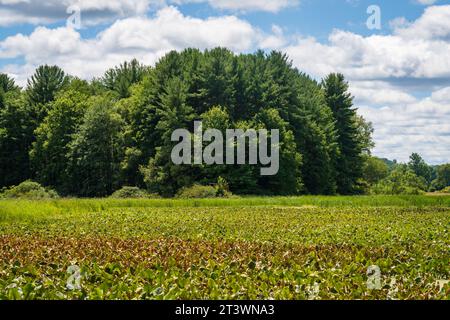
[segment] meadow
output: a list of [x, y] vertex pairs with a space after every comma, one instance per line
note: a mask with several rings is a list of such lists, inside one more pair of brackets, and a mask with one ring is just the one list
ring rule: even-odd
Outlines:
[[[450, 299], [450, 196], [394, 196], [316, 197], [205, 199], [192, 200], [156, 199], [146, 200], [72, 199], [31, 201], [23, 200], [0, 200], [0, 299]], [[379, 277], [373, 277], [371, 265], [380, 269]], [[370, 279], [375, 279], [376, 289], [367, 284]]]

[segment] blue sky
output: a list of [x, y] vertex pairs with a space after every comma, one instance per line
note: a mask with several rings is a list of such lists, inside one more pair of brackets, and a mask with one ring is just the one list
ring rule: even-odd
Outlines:
[[[367, 18], [366, 11], [371, 4], [377, 4], [382, 8], [382, 12], [384, 23], [384, 27], [379, 33], [389, 33], [389, 26], [388, 22], [396, 17], [403, 16], [410, 20], [414, 20], [420, 16], [423, 12], [423, 5], [411, 0], [384, 0], [380, 1], [366, 0], [355, 1], [335, 0], [303, 0], [298, 5], [276, 13], [259, 11], [247, 12], [238, 14], [245, 18], [253, 24], [265, 29], [270, 29], [271, 24], [275, 24], [283, 26], [288, 32], [310, 35], [322, 40], [326, 40], [330, 32], [335, 28], [348, 30], [354, 32], [366, 35], [374, 33], [366, 28], [366, 23]], [[203, 18], [219, 13], [205, 4], [196, 4], [189, 4], [182, 7], [182, 11], [190, 15]], [[222, 10], [222, 12], [230, 12], [230, 10]]]
[[[58, 64], [71, 74], [88, 79], [101, 75], [104, 70], [126, 60], [137, 58], [147, 64], [153, 64], [169, 50], [181, 50], [187, 47], [207, 48], [225, 46], [236, 52], [251, 52], [258, 49], [283, 51], [289, 55], [296, 67], [319, 80], [330, 72], [342, 72], [349, 81], [359, 112], [375, 125], [376, 155], [406, 161], [410, 153], [419, 151], [430, 163], [450, 162], [450, 34], [450, 1], [445, 0], [190, 0], [34, 0], [0, 0], [0, 72], [8, 73], [23, 85], [39, 64]], [[377, 4], [381, 13], [381, 29], [369, 29], [366, 24], [368, 18], [367, 7]], [[68, 7], [81, 12], [80, 25], [67, 25]]]
[[[296, 5], [277, 12], [256, 10], [240, 11], [225, 9], [216, 9], [204, 2], [196, 3], [186, 3], [178, 6], [181, 12], [187, 15], [200, 18], [228, 14], [235, 14], [247, 20], [260, 28], [267, 30], [274, 24], [281, 25], [289, 32], [310, 35], [322, 40], [326, 40], [330, 32], [335, 28], [347, 30], [365, 35], [373, 34], [373, 30], [368, 30], [366, 26], [367, 15], [366, 10], [371, 4], [378, 4], [382, 9], [383, 29], [378, 33], [389, 33], [389, 21], [401, 16], [413, 21], [423, 14], [424, 5], [414, 0], [380, 0], [376, 1], [370, 0], [303, 0]], [[35, 25], [22, 22], [17, 24], [1, 25], [0, 39], [19, 33], [30, 34], [34, 29]], [[93, 36], [110, 24], [105, 23], [98, 26], [82, 30], [86, 37]], [[157, 5], [150, 5], [147, 15], [151, 16], [161, 6]], [[62, 21], [46, 24], [53, 27], [64, 25], [66, 21]], [[0, 6], [6, 8], [10, 7], [0, 1]], [[441, 0], [434, 3], [450, 3], [447, 1]]]

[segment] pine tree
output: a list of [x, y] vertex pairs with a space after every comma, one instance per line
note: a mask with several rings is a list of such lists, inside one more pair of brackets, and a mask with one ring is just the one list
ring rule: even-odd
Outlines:
[[64, 85], [68, 83], [68, 79], [65, 74], [63, 70], [57, 66], [51, 66], [45, 65], [37, 68], [34, 75], [32, 75], [28, 82], [27, 92], [31, 102], [34, 104], [41, 104], [43, 105], [49, 102], [54, 100], [56, 94]]
[[184, 83], [178, 78], [173, 78], [167, 82], [167, 86], [161, 96], [161, 100], [157, 112], [160, 118], [156, 128], [159, 133], [160, 139], [160, 143], [156, 150], [155, 156], [151, 158], [147, 166], [140, 169], [144, 176], [144, 180], [149, 190], [153, 192], [158, 192], [164, 195], [173, 195], [180, 189], [191, 184], [195, 181], [195, 177], [199, 170], [189, 166], [177, 165], [173, 164], [171, 160], [171, 153], [173, 146], [177, 143], [171, 142], [171, 137], [174, 130], [181, 129], [186, 129], [192, 131], [194, 116], [193, 107], [186, 105], [187, 93], [187, 89]]
[[142, 80], [144, 76], [147, 69], [135, 59], [129, 62], [125, 62], [118, 67], [107, 70], [100, 82], [109, 90], [116, 92], [119, 96], [119, 98], [126, 98], [130, 96], [130, 89], [132, 85], [137, 83]]
[[0, 73], [0, 109], [3, 107], [4, 103], [5, 96], [8, 92], [15, 91], [19, 90], [19, 87], [15, 85], [15, 81], [6, 74]]
[[430, 185], [433, 179], [433, 171], [432, 167], [428, 165], [422, 157], [417, 153], [413, 153], [410, 157], [410, 162], [409, 160], [408, 167], [418, 176], [424, 178], [428, 186]]
[[362, 153], [362, 146], [360, 141], [358, 141], [358, 129], [356, 121], [356, 111], [353, 107], [353, 99], [351, 95], [348, 91], [349, 87], [342, 74], [331, 74], [323, 80], [323, 86], [327, 104], [332, 111], [335, 119], [340, 153], [336, 163], [337, 179], [337, 192], [340, 194], [352, 194], [358, 192], [358, 181], [362, 176], [362, 168], [363, 164]]
[[11, 92], [9, 91], [17, 90], [18, 88], [15, 83], [13, 79], [11, 78], [6, 74], [0, 73], [0, 91], [2, 91], [4, 93]]

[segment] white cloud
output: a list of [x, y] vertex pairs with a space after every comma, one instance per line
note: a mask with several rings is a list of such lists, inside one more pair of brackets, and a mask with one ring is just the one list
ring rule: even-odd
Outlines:
[[[364, 116], [374, 123], [376, 147], [375, 155], [406, 161], [412, 152], [419, 152], [429, 161], [433, 163], [449, 162], [450, 156], [450, 5], [428, 7], [418, 20], [410, 22], [401, 17], [390, 24], [394, 30], [393, 35], [380, 35], [364, 36], [336, 29], [329, 37], [328, 43], [321, 43], [312, 37], [300, 37], [285, 49], [299, 69], [311, 74], [319, 79], [332, 72], [342, 72], [349, 80], [352, 94], [356, 97], [355, 102]], [[418, 99], [412, 94], [416, 92], [434, 91], [428, 98]]]
[[436, 0], [416, 0], [417, 3], [424, 5], [432, 5], [438, 1]]
[[450, 87], [447, 87], [434, 92], [433, 91], [432, 97], [431, 95], [432, 100], [439, 102], [446, 102], [450, 103]]
[[[239, 11], [258, 11], [277, 12], [283, 9], [294, 6], [298, 5], [299, 1], [297, 0], [242, 0], [238, 1], [234, 0], [206, 0], [210, 5], [215, 8], [230, 10]], [[204, 0], [197, 0], [197, 2], [201, 2], [206, 1]], [[186, 2], [193, 1], [191, 0], [183, 0]]]
[[76, 6], [81, 10], [82, 26], [88, 26], [112, 21], [114, 19], [143, 15], [146, 14], [151, 4], [156, 4], [162, 2], [158, 0], [0, 0], [0, 26], [4, 26], [18, 24], [47, 24], [67, 20], [71, 14], [66, 11], [70, 6]]
[[294, 44], [286, 48], [287, 53], [292, 57], [298, 67], [320, 78], [331, 72], [341, 72], [351, 79], [366, 80], [381, 80], [388, 81], [403, 78], [423, 79], [432, 78], [450, 78], [450, 42], [423, 39], [418, 37], [411, 39], [406, 39], [402, 37], [393, 35], [383, 36], [377, 35], [365, 37], [352, 33], [339, 30], [335, 30], [329, 37], [329, 44], [323, 44], [312, 38], [301, 38]]
[[382, 81], [350, 81], [350, 90], [355, 99], [355, 105], [362, 105], [383, 106], [388, 105], [409, 104], [417, 102], [417, 100], [414, 96], [403, 90]]
[[405, 21], [403, 25], [401, 24], [394, 28], [396, 34], [404, 38], [412, 39], [419, 38], [421, 39], [450, 40], [450, 4], [445, 6], [434, 6], [426, 8], [424, 14], [418, 19], [412, 23], [408, 23]]
[[[170, 50], [179, 50], [189, 47], [194, 47], [203, 49], [221, 46], [227, 47], [236, 52], [243, 52], [252, 50], [256, 47], [269, 47], [273, 45], [281, 45], [272, 40], [273, 35], [264, 34], [247, 22], [234, 16], [226, 16], [201, 19], [185, 16], [177, 9], [173, 7], [166, 7], [157, 12], [153, 18], [138, 17], [119, 20], [92, 39], [82, 39], [78, 31], [65, 27], [51, 29], [44, 27], [38, 27], [28, 36], [20, 34], [9, 37], [0, 43], [0, 58], [12, 58], [23, 57], [26, 64], [21, 66], [13, 65], [6, 66], [3, 70], [13, 75], [23, 86], [35, 67], [42, 64], [56, 64], [60, 66], [70, 74], [84, 78], [90, 78], [101, 75], [106, 69], [129, 59], [136, 58], [147, 64], [152, 64]], [[274, 31], [279, 35], [280, 30], [274, 26]]]
[[[450, 92], [450, 87], [439, 91], [435, 92], [430, 96], [414, 103], [393, 105], [389, 107], [380, 108], [365, 106], [360, 108], [359, 112], [374, 124], [376, 130], [374, 137], [377, 142], [377, 145], [374, 151], [376, 155], [401, 161], [407, 161], [410, 154], [414, 152], [418, 152], [423, 155], [426, 160], [431, 163], [436, 164], [448, 162], [450, 158], [450, 96], [444, 94]], [[447, 97], [443, 100], [440, 98]]]
[[207, 3], [213, 8], [231, 11], [237, 11], [241, 12], [254, 11], [279, 12], [280, 10], [298, 5], [299, 0], [242, 0], [238, 1], [234, 0], [0, 0], [0, 26], [4, 26], [22, 24], [45, 25], [56, 22], [60, 22], [68, 19], [71, 14], [66, 11], [70, 6], [76, 6], [81, 10], [82, 24], [83, 27], [110, 22], [116, 19], [146, 15], [150, 9], [159, 9], [167, 5], [174, 4], [180, 5], [188, 3]]

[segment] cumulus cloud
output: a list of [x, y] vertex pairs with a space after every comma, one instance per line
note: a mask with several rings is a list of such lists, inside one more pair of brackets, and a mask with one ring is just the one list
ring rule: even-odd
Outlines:
[[[143, 17], [136, 17], [119, 20], [92, 39], [82, 39], [79, 32], [67, 27], [52, 29], [45, 27], [37, 27], [34, 32], [27, 36], [20, 34], [9, 37], [0, 43], [0, 58], [13, 58], [22, 57], [25, 61], [24, 65], [8, 65], [3, 70], [14, 76], [23, 85], [33, 68], [41, 64], [56, 64], [62, 67], [70, 74], [84, 78], [90, 78], [98, 76], [108, 68], [130, 59], [136, 58], [147, 64], [152, 64], [159, 58], [170, 50], [179, 50], [189, 47], [194, 47], [203, 49], [221, 46], [227, 47], [236, 52], [250, 51], [257, 47], [268, 47], [272, 45], [281, 45], [271, 40], [273, 35], [265, 34], [247, 22], [234, 16], [225, 16], [202, 19], [194, 18], [183, 15], [177, 8], [167, 7], [160, 10], [151, 18]], [[274, 26], [274, 30], [278, 36], [280, 30]]]
[[259, 11], [274, 12], [278, 12], [283, 9], [295, 6], [299, 4], [299, 0], [263, 0], [265, 1], [257, 0], [242, 0], [238, 1], [234, 0], [173, 0], [174, 3], [179, 3], [202, 2], [206, 2], [214, 8], [236, 11]]
[[434, 6], [426, 8], [424, 13], [420, 18], [413, 22], [403, 21], [403, 24], [399, 24], [394, 27], [395, 33], [403, 38], [412, 39], [416, 38], [438, 40], [450, 40], [450, 5], [445, 6]]
[[156, 10], [171, 4], [180, 5], [188, 3], [207, 3], [212, 7], [218, 9], [243, 12], [252, 11], [278, 12], [283, 9], [297, 5], [300, 0], [242, 0], [238, 1], [232, 0], [0, 0], [0, 26], [5, 26], [21, 24], [43, 25], [63, 21], [69, 18], [72, 12], [69, 8], [79, 8], [81, 13], [82, 21], [84, 27], [113, 21], [115, 19], [147, 15], [150, 9]]
[[374, 137], [377, 143], [374, 153], [380, 156], [401, 161], [407, 161], [410, 154], [414, 152], [420, 152], [428, 162], [436, 164], [448, 162], [450, 158], [450, 95], [450, 87], [434, 92], [431, 96], [409, 104], [399, 104], [387, 106], [382, 108], [367, 106], [360, 107], [359, 112], [370, 121], [372, 121], [376, 129]]
[[364, 105], [368, 104], [378, 106], [405, 104], [415, 103], [417, 100], [413, 95], [401, 89], [382, 81], [350, 81], [350, 90], [355, 99], [355, 104], [360, 105]]
[[72, 12], [68, 8], [79, 8], [82, 16], [82, 23], [86, 26], [109, 22], [115, 19], [142, 15], [146, 14], [151, 4], [155, 4], [161, 1], [157, 0], [0, 0], [0, 26], [4, 26], [18, 24], [48, 24], [68, 19]]
[[340, 72], [353, 80], [376, 80], [394, 83], [400, 80], [408, 80], [415, 85], [428, 89], [434, 89], [436, 85], [441, 85], [442, 80], [446, 81], [450, 80], [450, 28], [450, 5], [427, 8], [422, 17], [412, 23], [396, 29], [394, 35], [374, 35], [366, 37], [346, 31], [338, 30], [333, 31], [325, 45], [312, 38], [298, 38], [295, 43], [287, 47], [286, 50], [298, 67], [320, 78], [331, 72]]
[[[406, 161], [412, 152], [420, 152], [431, 163], [449, 162], [450, 155], [450, 54], [450, 5], [427, 7], [422, 16], [415, 21], [408, 21], [402, 17], [390, 22], [394, 32], [390, 35], [380, 35], [364, 36], [341, 30], [334, 30], [330, 35], [327, 43], [322, 43], [311, 37], [298, 37], [294, 43], [285, 48], [296, 66], [319, 79], [332, 72], [342, 72], [350, 82], [350, 88], [361, 114], [374, 123], [376, 144], [375, 155]], [[428, 97], [419, 99], [414, 95], [418, 92], [432, 92]]]
[[437, 0], [416, 0], [417, 3], [424, 5], [431, 5], [437, 2]]

